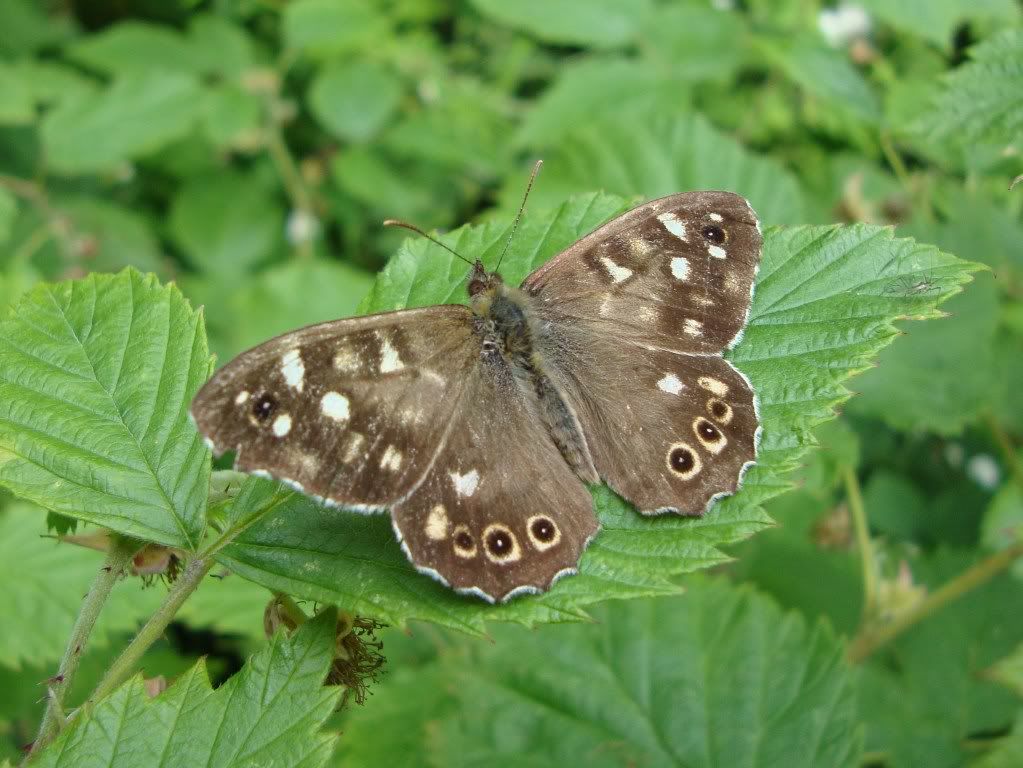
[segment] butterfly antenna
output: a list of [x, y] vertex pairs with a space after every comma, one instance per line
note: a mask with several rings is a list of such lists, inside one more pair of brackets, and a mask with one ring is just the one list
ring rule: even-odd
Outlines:
[[541, 167], [544, 164], [542, 159], [535, 162], [519, 209], [512, 226], [507, 240], [496, 265], [494, 269], [495, 273], [499, 268], [501, 263], [513, 239], [523, 213], [525, 205], [532, 187]]
[[414, 225], [404, 221], [395, 219], [388, 219], [383, 222], [383, 226], [404, 228], [413, 232], [425, 238], [448, 251], [456, 257], [474, 267], [473, 262], [461, 255], [445, 244]]

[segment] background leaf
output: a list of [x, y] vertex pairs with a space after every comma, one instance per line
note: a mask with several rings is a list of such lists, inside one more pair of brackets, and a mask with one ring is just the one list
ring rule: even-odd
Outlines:
[[75, 721], [35, 761], [38, 766], [108, 766], [112, 768], [206, 765], [211, 766], [259, 765], [324, 766], [336, 737], [319, 731], [337, 701], [340, 689], [322, 686], [333, 657], [336, 614], [328, 609], [301, 628], [291, 640], [278, 633], [267, 648], [252, 658], [242, 671], [214, 692], [202, 661], [181, 677], [170, 689], [150, 700], [136, 676]]
[[204, 507], [209, 478], [209, 455], [187, 417], [187, 404], [211, 371], [201, 320], [175, 288], [159, 286], [155, 279], [128, 269], [115, 276], [93, 275], [80, 281], [38, 286], [22, 300], [13, 316], [0, 324], [0, 484], [48, 509], [143, 539], [190, 549], [196, 546], [204, 528]]
[[[340, 756], [347, 766], [380, 765], [413, 755], [417, 764], [556, 766], [581, 762], [596, 766], [646, 765], [857, 766], [861, 739], [855, 724], [855, 697], [852, 674], [843, 661], [843, 647], [826, 627], [809, 628], [799, 617], [784, 615], [772, 602], [749, 591], [691, 579], [685, 597], [608, 605], [597, 613], [599, 625], [550, 628], [539, 634], [502, 629], [492, 645], [445, 648], [439, 661], [405, 677], [386, 681], [377, 688], [376, 708], [350, 714]], [[410, 742], [429, 746], [425, 757], [403, 748]], [[377, 738], [380, 732], [400, 734], [397, 743]], [[408, 702], [428, 702], [426, 707], [409, 707]]]
[[522, 29], [542, 40], [564, 44], [582, 44], [603, 47], [621, 46], [635, 39], [652, 4], [646, 0], [567, 0], [554, 4], [536, 0], [525, 0], [512, 4], [491, 0], [472, 0], [475, 7], [496, 21]]

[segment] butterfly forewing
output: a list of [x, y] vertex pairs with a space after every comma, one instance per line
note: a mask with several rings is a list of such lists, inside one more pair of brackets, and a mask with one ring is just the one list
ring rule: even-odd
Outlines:
[[643, 340], [644, 344], [687, 353], [718, 353], [734, 342], [745, 325], [762, 244], [758, 220], [745, 199], [729, 192], [690, 192], [653, 200], [615, 219], [575, 243], [524, 280], [523, 288], [553, 309], [564, 323], [583, 322], [596, 333], [620, 335]]
[[586, 544], [599, 528], [588, 491], [561, 456], [535, 410], [530, 391], [515, 379], [507, 365], [498, 359], [483, 362], [470, 375], [464, 398], [467, 406], [455, 412], [451, 434], [418, 490], [392, 510], [395, 529], [411, 561], [421, 570], [431, 572], [459, 591], [472, 592], [491, 600], [502, 600], [517, 592], [546, 590], [555, 578], [574, 569]]
[[235, 465], [238, 470], [266, 474], [298, 486], [308, 494], [351, 508], [381, 509], [405, 497], [415, 488], [447, 436], [468, 370], [477, 362], [479, 344], [472, 332], [469, 309], [461, 306], [440, 306], [323, 323], [278, 337], [235, 358], [211, 379], [193, 401], [192, 416], [217, 453], [237, 450]]

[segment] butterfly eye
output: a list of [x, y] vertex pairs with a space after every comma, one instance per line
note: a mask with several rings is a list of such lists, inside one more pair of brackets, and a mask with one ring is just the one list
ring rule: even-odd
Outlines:
[[485, 282], [480, 279], [472, 279], [468, 285], [468, 292], [470, 296], [474, 296], [482, 292], [485, 288]]
[[252, 413], [255, 418], [260, 421], [265, 421], [271, 417], [276, 409], [277, 405], [276, 401], [270, 394], [262, 394], [253, 401], [252, 409]]
[[726, 241], [726, 233], [721, 227], [714, 225], [706, 225], [701, 231], [702, 236], [708, 241], [714, 244], [719, 245]]

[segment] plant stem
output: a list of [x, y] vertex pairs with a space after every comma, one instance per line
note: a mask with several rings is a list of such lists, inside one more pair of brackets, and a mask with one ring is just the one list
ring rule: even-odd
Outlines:
[[1023, 555], [1023, 542], [1019, 542], [994, 554], [966, 570], [921, 601], [918, 605], [885, 624], [865, 626], [853, 640], [847, 652], [847, 659], [852, 663], [858, 663], [917, 623], [968, 592], [986, 583], [1013, 564], [1015, 560]]
[[107, 671], [89, 698], [90, 703], [97, 701], [108, 695], [130, 675], [141, 658], [151, 645], [160, 638], [184, 601], [191, 595], [211, 569], [215, 562], [213, 558], [198, 556], [191, 560], [168, 594], [164, 601]]
[[1008, 435], [992, 414], [988, 412], [985, 417], [988, 427], [1003, 454], [1004, 459], [1019, 490], [1023, 491], [1023, 470], [1016, 452]]
[[110, 537], [110, 547], [103, 563], [85, 597], [75, 621], [67, 646], [62, 657], [56, 678], [48, 687], [47, 705], [38, 734], [29, 753], [29, 757], [50, 743], [64, 725], [64, 701], [76, 674], [82, 654], [102, 608], [114, 585], [141, 545], [136, 541], [114, 534]]
[[878, 588], [877, 567], [870, 539], [865, 510], [858, 480], [855, 471], [851, 466], [842, 470], [849, 508], [853, 519], [861, 562], [863, 581], [864, 599], [862, 615], [868, 620], [873, 616], [877, 606]]

